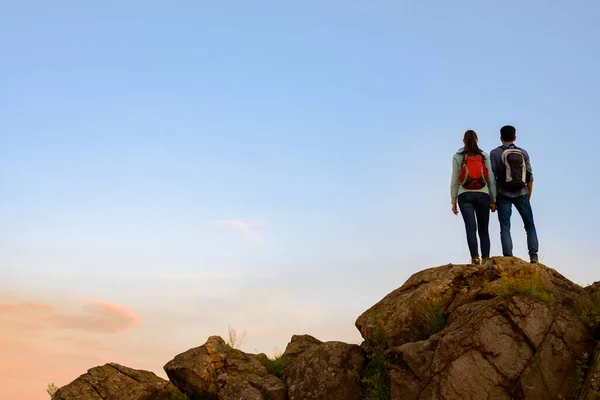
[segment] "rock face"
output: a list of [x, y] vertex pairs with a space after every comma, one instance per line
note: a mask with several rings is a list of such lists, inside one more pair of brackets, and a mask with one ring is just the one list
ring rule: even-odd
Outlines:
[[568, 280], [557, 272], [540, 264], [531, 264], [513, 257], [496, 257], [483, 266], [449, 264], [441, 267], [426, 269], [411, 276], [406, 283], [386, 296], [379, 302], [359, 316], [355, 324], [368, 344], [372, 344], [376, 335], [389, 347], [393, 347], [427, 338], [428, 334], [423, 328], [423, 320], [431, 306], [439, 307], [447, 315], [462, 305], [478, 300], [493, 298], [500, 294], [499, 291], [513, 281], [537, 281], [541, 289], [553, 295], [557, 303], [567, 306], [574, 304], [588, 295], [584, 289]]
[[103, 366], [94, 367], [71, 383], [59, 389], [52, 398], [52, 400], [74, 400], [78, 399], [95, 400], [173, 400], [182, 395], [180, 391], [168, 381], [160, 378], [151, 372], [131, 369], [114, 363], [110, 363]]
[[340, 342], [327, 342], [313, 345], [299, 354], [295, 360], [288, 366], [286, 371], [288, 390], [289, 400], [358, 400], [362, 399], [360, 382], [365, 365], [365, 358], [362, 349], [357, 345], [353, 345]]
[[268, 398], [272, 400], [286, 400], [286, 388], [282, 381], [269, 373], [261, 361], [261, 357], [243, 352], [229, 347], [220, 336], [211, 336], [204, 345], [189, 350], [177, 356], [163, 367], [172, 383], [192, 400], [206, 400], [213, 399], [224, 400], [244, 398], [251, 399], [257, 399]]
[[572, 356], [591, 351], [593, 344], [586, 326], [566, 310], [554, 311], [540, 301], [523, 297], [512, 297], [480, 301], [462, 306], [452, 314], [445, 329], [425, 340], [407, 343], [389, 350], [389, 371], [391, 379], [391, 393], [393, 399], [450, 399], [471, 398], [514, 399], [536, 399], [569, 398], [575, 379], [576, 358]]

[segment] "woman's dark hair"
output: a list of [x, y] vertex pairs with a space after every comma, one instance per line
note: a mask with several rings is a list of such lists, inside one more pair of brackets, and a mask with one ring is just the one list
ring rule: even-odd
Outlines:
[[478, 147], [477, 140], [477, 135], [475, 131], [471, 130], [467, 130], [464, 135], [464, 147], [463, 154], [471, 156], [481, 155], [483, 158], [483, 151]]

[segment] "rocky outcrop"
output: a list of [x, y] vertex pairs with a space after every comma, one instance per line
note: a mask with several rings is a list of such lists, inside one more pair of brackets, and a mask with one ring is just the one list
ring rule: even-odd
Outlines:
[[149, 372], [133, 370], [113, 363], [94, 368], [57, 392], [53, 400], [89, 399], [94, 400], [122, 399], [145, 400], [178, 399], [203, 400], [301, 400], [322, 399], [341, 400], [378, 399], [406, 400], [495, 399], [600, 399], [600, 281], [583, 288], [571, 282], [556, 271], [540, 264], [531, 264], [512, 257], [497, 257], [480, 266], [450, 264], [417, 272], [402, 285], [358, 317], [355, 324], [365, 340], [360, 346], [336, 341], [323, 342], [309, 335], [294, 335], [281, 356], [271, 360], [265, 354], [250, 354], [231, 348], [220, 336], [212, 336], [202, 345], [178, 355], [164, 366], [170, 383]]
[[482, 266], [449, 264], [444, 266], [424, 270], [411, 276], [404, 285], [389, 294], [357, 318], [356, 326], [367, 343], [373, 344], [375, 335], [389, 347], [393, 347], [427, 338], [428, 334], [423, 322], [431, 308], [438, 308], [447, 315], [466, 303], [497, 297], [514, 282], [536, 282], [540, 290], [551, 294], [557, 303], [567, 306], [572, 305], [588, 295], [584, 289], [568, 280], [557, 272], [540, 264], [531, 264], [513, 257], [497, 257]]
[[575, 379], [576, 355], [591, 351], [593, 344], [586, 326], [570, 313], [563, 309], [554, 311], [541, 301], [524, 297], [500, 298], [502, 297], [468, 304], [457, 309], [451, 316], [445, 329], [425, 340], [407, 343], [389, 350], [389, 368], [392, 398], [413, 399], [461, 399], [468, 392], [468, 398], [519, 399], [536, 399], [569, 398]]
[[114, 363], [111, 363], [92, 368], [71, 383], [59, 389], [53, 396], [51, 400], [73, 400], [77, 399], [96, 400], [172, 400], [183, 394], [169, 382], [148, 371], [131, 369]]
[[300, 353], [297, 357], [287, 368], [286, 372], [289, 400], [361, 400], [361, 386], [360, 382], [365, 365], [365, 357], [362, 349], [357, 345], [353, 345], [340, 342], [325, 342], [311, 347]]
[[214, 399], [224, 400], [244, 398], [252, 399], [265, 397], [274, 400], [285, 400], [286, 390], [284, 383], [276, 377], [270, 374], [259, 356], [245, 353], [239, 350], [229, 347], [220, 336], [211, 336], [204, 345], [189, 350], [177, 356], [165, 365], [164, 369], [170, 380], [176, 386], [192, 400], [205, 400]]

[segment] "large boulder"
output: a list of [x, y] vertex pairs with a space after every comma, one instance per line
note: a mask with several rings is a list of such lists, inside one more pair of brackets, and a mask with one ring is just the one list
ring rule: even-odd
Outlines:
[[90, 400], [171, 400], [182, 396], [181, 392], [169, 382], [148, 371], [131, 369], [115, 363], [111, 363], [92, 368], [69, 384], [62, 387], [53, 395], [52, 400], [79, 400], [83, 399]]
[[365, 366], [365, 357], [362, 349], [357, 345], [334, 341], [310, 346], [299, 354], [288, 366], [286, 370], [286, 380], [288, 387], [288, 400], [361, 400], [361, 379]]
[[305, 351], [314, 346], [323, 343], [319, 340], [310, 335], [305, 334], [303, 335], [293, 335], [284, 352], [281, 357], [287, 365], [290, 363]]
[[575, 386], [578, 356], [592, 350], [593, 342], [588, 328], [585, 324], [563, 307], [551, 307], [539, 300], [519, 296], [511, 298], [501, 297], [466, 304], [453, 311], [444, 330], [424, 340], [407, 343], [394, 347], [387, 352], [387, 367], [391, 381], [391, 399], [415, 400], [438, 399], [550, 399], [569, 398]]
[[367, 344], [372, 345], [382, 341], [388, 348], [425, 339], [432, 333], [425, 325], [424, 321], [432, 310], [448, 315], [461, 306], [477, 300], [483, 300], [496, 297], [520, 282], [534, 282], [539, 291], [549, 294], [556, 303], [569, 307], [590, 296], [583, 288], [571, 282], [556, 271], [541, 264], [531, 264], [514, 257], [494, 257], [483, 266], [450, 264], [424, 270], [414, 274], [399, 288], [393, 291], [358, 317], [355, 324]]
[[248, 354], [228, 346], [220, 336], [211, 336], [204, 345], [189, 350], [177, 356], [163, 367], [170, 380], [176, 386], [192, 400], [224, 400], [244, 398], [253, 399], [259, 396], [273, 400], [285, 400], [286, 394], [285, 384], [278, 378], [270, 374], [264, 364], [264, 357], [252, 354]]

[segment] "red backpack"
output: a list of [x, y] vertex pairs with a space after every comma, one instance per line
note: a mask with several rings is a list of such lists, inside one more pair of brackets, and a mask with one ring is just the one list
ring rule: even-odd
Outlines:
[[463, 159], [459, 177], [460, 182], [463, 187], [468, 190], [476, 190], [481, 189], [486, 186], [489, 178], [489, 172], [482, 155], [476, 155], [474, 156], [463, 154]]

